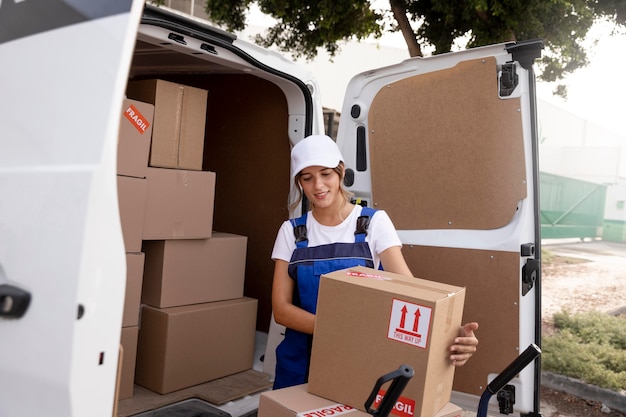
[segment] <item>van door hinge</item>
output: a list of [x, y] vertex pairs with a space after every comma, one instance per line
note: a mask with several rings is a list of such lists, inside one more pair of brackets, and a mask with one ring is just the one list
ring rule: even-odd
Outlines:
[[528, 258], [522, 269], [522, 296], [526, 295], [533, 287], [538, 275], [540, 266], [540, 260], [535, 258], [535, 245], [532, 243], [526, 243], [521, 245], [520, 253], [522, 257]]
[[516, 72], [516, 67], [515, 63], [507, 63], [502, 65], [500, 73], [499, 85], [500, 89], [499, 93], [500, 97], [506, 97], [510, 96], [515, 89], [519, 82], [519, 78]]
[[497, 394], [497, 398], [499, 409], [500, 414], [508, 415], [513, 413], [513, 407], [515, 403], [515, 385], [505, 385]]

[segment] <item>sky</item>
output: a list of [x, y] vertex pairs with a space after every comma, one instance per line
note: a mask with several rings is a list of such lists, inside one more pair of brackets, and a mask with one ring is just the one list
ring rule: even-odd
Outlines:
[[[610, 36], [611, 28], [607, 23], [595, 24], [588, 34], [586, 41], [588, 45], [593, 45], [588, 51], [590, 64], [586, 67], [578, 70], [563, 81], [568, 87], [568, 96], [566, 100], [551, 94], [557, 84], [538, 81], [537, 86], [538, 98], [621, 135], [626, 136], [626, 81], [622, 75], [626, 68], [626, 31], [622, 31], [621, 35]], [[343, 92], [350, 78], [358, 72], [398, 62], [408, 57], [407, 46], [399, 33], [384, 35], [382, 39], [368, 41], [358, 45], [353, 44], [343, 46], [340, 53], [330, 63], [330, 57], [322, 50], [313, 62], [297, 61], [314, 73], [319, 82], [322, 93], [322, 105], [340, 110], [343, 99]], [[251, 32], [272, 25], [272, 19], [253, 9], [248, 20]], [[367, 54], [372, 57], [360, 65], [354, 57]], [[336, 69], [349, 67], [351, 72]]]
[[610, 36], [611, 28], [608, 24], [596, 24], [589, 33], [587, 43], [597, 39], [597, 44], [588, 50], [590, 64], [586, 67], [578, 70], [565, 79], [568, 90], [567, 101], [553, 95], [554, 83], [537, 82], [538, 97], [603, 127], [626, 136], [626, 83], [619, 80], [626, 69], [626, 32], [616, 36]]

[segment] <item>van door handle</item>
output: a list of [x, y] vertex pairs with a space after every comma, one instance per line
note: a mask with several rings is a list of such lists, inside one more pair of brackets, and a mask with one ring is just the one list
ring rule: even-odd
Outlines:
[[3, 284], [0, 287], [0, 318], [18, 319], [24, 316], [30, 304], [31, 294], [28, 292], [11, 285]]

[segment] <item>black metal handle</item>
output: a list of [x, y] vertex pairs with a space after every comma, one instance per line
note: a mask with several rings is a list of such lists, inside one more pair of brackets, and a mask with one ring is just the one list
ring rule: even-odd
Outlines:
[[521, 371], [541, 354], [541, 350], [536, 344], [532, 344], [512, 362], [487, 386], [480, 399], [477, 416], [480, 417], [486, 417], [487, 415], [488, 402], [491, 396], [499, 391]]
[[[365, 408], [370, 415], [381, 417], [387, 417], [394, 407], [398, 399], [409, 381], [414, 376], [414, 371], [411, 366], [403, 364], [396, 370], [382, 376], [377, 380], [369, 397], [365, 403]], [[381, 400], [380, 403], [376, 409], [371, 409], [370, 407], [374, 402], [382, 385], [390, 381], [392, 381], [391, 385]]]
[[541, 353], [540, 347], [532, 343], [529, 347], [504, 369], [487, 387], [493, 395], [501, 389]]
[[31, 298], [30, 293], [11, 285], [3, 284], [0, 287], [0, 318], [9, 318], [14, 319], [21, 318], [26, 312], [29, 306]]

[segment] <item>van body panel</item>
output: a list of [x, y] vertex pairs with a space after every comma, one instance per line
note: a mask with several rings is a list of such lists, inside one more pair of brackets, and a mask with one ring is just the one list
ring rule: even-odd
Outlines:
[[[244, 294], [258, 300], [257, 331], [269, 332], [264, 371], [273, 375], [274, 351], [282, 329], [271, 318], [272, 245], [282, 221], [302, 211], [287, 209], [294, 196], [290, 175], [290, 147], [307, 135], [325, 133], [319, 87], [313, 75], [276, 53], [247, 42], [196, 19], [168, 9], [121, 1], [112, 12], [103, 2], [92, 1], [89, 12], [80, 12], [67, 1], [56, 1], [55, 22], [23, 31], [0, 24], [0, 53], [7, 64], [0, 66], [0, 186], [4, 193], [0, 208], [0, 283], [30, 293], [31, 303], [21, 318], [1, 319], [0, 374], [0, 416], [55, 416], [112, 415], [126, 272], [115, 176], [119, 116], [127, 81], [158, 78], [208, 90], [202, 170], [216, 172], [213, 229], [248, 237]], [[402, 238], [404, 254], [415, 276], [467, 287], [468, 301], [464, 319], [479, 321], [480, 352], [463, 368], [457, 370], [454, 401], [470, 410], [478, 404], [478, 396], [494, 376], [531, 343], [539, 343], [540, 273], [526, 265], [539, 259], [539, 232], [537, 227], [536, 126], [533, 68], [515, 54], [515, 44], [502, 44], [427, 58], [417, 58], [354, 76], [347, 89], [337, 139], [353, 181], [347, 185], [357, 202], [388, 211]], [[510, 383], [516, 388], [516, 412], [538, 411], [539, 366], [530, 366]], [[20, 4], [42, 7], [43, 1], [0, 2], [0, 23], [16, 18]]]
[[[118, 210], [115, 171], [119, 116], [133, 44], [142, 4], [122, 0], [112, 12], [104, 3], [30, 1], [1, 3], [0, 11], [0, 54], [4, 58], [0, 70], [0, 187], [3, 196], [0, 205], [0, 284], [30, 293], [30, 302], [21, 317], [0, 319], [0, 375], [0, 416], [111, 416], [113, 412], [125, 283], [125, 257]], [[17, 26], [5, 22], [19, 22], [25, 29], [17, 32]]]
[[[337, 139], [354, 180], [349, 187], [356, 201], [388, 212], [403, 242], [403, 254], [415, 276], [468, 288], [464, 322], [477, 321], [480, 325], [477, 335], [480, 341], [478, 353], [463, 367], [456, 370], [454, 389], [457, 395], [453, 400], [471, 409], [489, 382], [531, 343], [540, 344], [540, 299], [538, 269], [533, 269], [533, 283], [524, 285], [526, 271], [539, 260], [537, 169], [534, 84], [532, 65], [527, 69], [527, 54], [516, 54], [512, 44], [500, 44], [430, 57], [409, 59], [395, 65], [356, 75], [348, 85]], [[510, 383], [516, 387], [515, 410], [521, 412], [538, 411], [539, 365], [538, 360]], [[541, 41], [526, 45], [538, 56], [542, 47]], [[515, 81], [511, 86], [505, 77], [515, 75]], [[498, 410], [495, 397], [491, 406]]]

